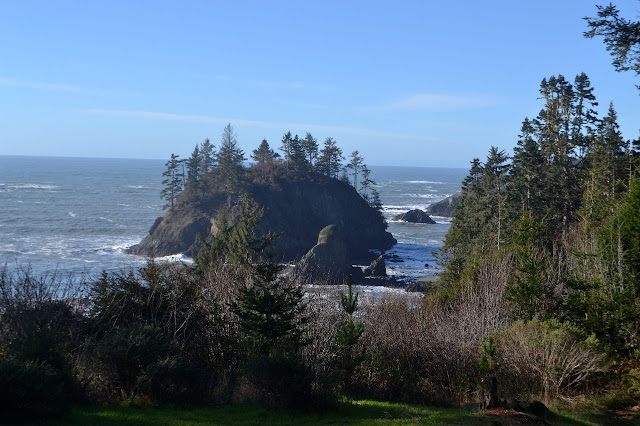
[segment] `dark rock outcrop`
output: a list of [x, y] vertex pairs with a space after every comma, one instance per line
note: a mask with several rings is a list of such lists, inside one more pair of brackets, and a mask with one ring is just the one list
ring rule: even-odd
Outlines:
[[338, 229], [336, 225], [328, 225], [320, 231], [317, 244], [301, 259], [297, 266], [296, 273], [307, 277], [318, 279], [326, 279], [332, 281], [337, 279], [341, 282], [346, 276], [352, 272], [352, 266], [350, 262], [346, 243], [341, 233]]
[[455, 194], [429, 206], [426, 211], [429, 214], [434, 216], [449, 217], [453, 217], [456, 207], [460, 202], [462, 198], [462, 191]]
[[408, 222], [413, 223], [418, 223], [435, 224], [436, 222], [430, 218], [428, 214], [423, 211], [419, 209], [415, 209], [405, 213], [401, 214], [394, 217], [394, 220], [399, 220]]
[[261, 235], [270, 231], [282, 234], [274, 243], [272, 250], [284, 260], [298, 259], [304, 255], [316, 244], [319, 232], [327, 225], [334, 224], [343, 236], [352, 263], [372, 261], [369, 249], [386, 250], [397, 242], [386, 230], [386, 224], [381, 214], [369, 206], [350, 184], [334, 180], [320, 182], [308, 181], [294, 182], [283, 180], [274, 185], [247, 185], [237, 194], [229, 195], [211, 190], [191, 195], [184, 193], [180, 195], [174, 208], [155, 221], [149, 235], [126, 251], [131, 254], [150, 256], [163, 256], [181, 253], [192, 253], [198, 234], [206, 237], [211, 229], [214, 234], [216, 230], [216, 218], [224, 210], [232, 219], [245, 192], [264, 209], [264, 215], [256, 230]]
[[372, 261], [370, 265], [364, 270], [364, 277], [387, 277], [386, 266], [383, 255], [380, 255], [379, 257]]

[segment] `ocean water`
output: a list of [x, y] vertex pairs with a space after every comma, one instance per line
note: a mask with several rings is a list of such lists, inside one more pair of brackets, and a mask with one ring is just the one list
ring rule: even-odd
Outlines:
[[[124, 249], [140, 241], [148, 232], [156, 217], [162, 215], [161, 184], [165, 160], [152, 160], [0, 156], [0, 263], [12, 266], [30, 267], [39, 273], [64, 272], [96, 274], [103, 270], [114, 270], [144, 265], [145, 258], [124, 254]], [[376, 182], [384, 207], [383, 214], [389, 221], [389, 230], [399, 242], [390, 252], [397, 255], [404, 261], [388, 264], [388, 272], [400, 276], [423, 276], [437, 273], [431, 252], [440, 246], [449, 226], [449, 219], [435, 217], [436, 225], [409, 224], [392, 221], [393, 216], [414, 208], [424, 208], [458, 191], [466, 171], [462, 169], [414, 168], [373, 166], [371, 176]]]

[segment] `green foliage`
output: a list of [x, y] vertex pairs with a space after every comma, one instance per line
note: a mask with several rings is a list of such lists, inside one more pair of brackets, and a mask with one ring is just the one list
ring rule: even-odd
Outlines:
[[363, 170], [364, 164], [364, 159], [360, 155], [359, 151], [356, 150], [350, 155], [351, 161], [347, 164], [346, 168], [352, 172], [353, 178], [353, 186], [357, 191], [358, 187], [358, 178]]
[[208, 239], [199, 238], [199, 245], [194, 260], [198, 268], [202, 271], [212, 266], [227, 263], [235, 267], [250, 265], [261, 260], [265, 251], [279, 235], [270, 232], [265, 235], [256, 236], [256, 228], [261, 220], [265, 210], [252, 200], [245, 194], [238, 208], [238, 212], [234, 221], [230, 222], [224, 209], [216, 220], [216, 234], [210, 233]]
[[320, 152], [319, 158], [316, 163], [316, 170], [322, 175], [332, 178], [338, 178], [342, 167], [341, 161], [344, 159], [342, 149], [337, 146], [337, 142], [329, 136], [324, 142], [324, 146]]
[[270, 262], [257, 270], [258, 275], [253, 283], [239, 289], [236, 300], [229, 306], [238, 319], [238, 324], [242, 334], [242, 347], [250, 354], [266, 355], [273, 353], [295, 353], [302, 343], [303, 327], [306, 320], [304, 313], [306, 305], [303, 299], [304, 293], [302, 287], [290, 284], [274, 276], [280, 267]]
[[269, 145], [266, 139], [263, 139], [261, 143], [257, 149], [253, 150], [251, 157], [256, 163], [252, 166], [258, 174], [258, 181], [262, 183], [273, 183], [277, 170], [277, 159], [279, 156]]
[[0, 357], [0, 421], [17, 421], [24, 422], [60, 414], [69, 408], [71, 400], [71, 391], [68, 381], [63, 377], [52, 367], [46, 363], [32, 360], [23, 361], [12, 358]]
[[118, 327], [106, 333], [97, 341], [88, 347], [86, 355], [87, 359], [82, 372], [83, 376], [90, 381], [98, 381], [97, 385], [116, 394], [112, 396], [130, 399], [140, 394], [138, 382], [148, 368], [155, 363], [172, 355], [173, 349], [167, 342], [161, 330], [145, 325], [130, 324]]
[[166, 200], [168, 203], [162, 207], [167, 208], [169, 207], [173, 209], [175, 201], [182, 190], [184, 185], [184, 173], [181, 160], [179, 160], [179, 156], [172, 153], [171, 158], [166, 164], [167, 170], [161, 175], [166, 178], [162, 182], [163, 188], [161, 192], [161, 198]]
[[158, 360], [148, 365], [136, 380], [136, 388], [151, 401], [166, 404], [173, 404], [190, 405], [204, 402], [207, 395], [206, 390], [206, 384], [209, 377], [207, 372], [186, 363], [178, 356], [172, 355]]
[[612, 3], [607, 6], [596, 6], [598, 10], [597, 17], [592, 18], [588, 17], [584, 18], [587, 22], [590, 30], [584, 33], [584, 37], [591, 38], [598, 36], [602, 36], [607, 49], [613, 58], [613, 65], [617, 71], [634, 71], [636, 75], [640, 74], [640, 22], [627, 20], [619, 16], [619, 11]]
[[230, 123], [224, 129], [221, 138], [220, 146], [216, 156], [218, 166], [216, 175], [216, 180], [221, 189], [230, 195], [240, 189], [244, 181], [245, 174], [245, 170], [243, 166], [243, 161], [245, 161], [244, 152], [239, 146], [236, 135]]
[[311, 378], [308, 370], [298, 355], [277, 352], [269, 354], [261, 354], [250, 358], [243, 367], [244, 379], [248, 381], [254, 394], [249, 397], [255, 402], [279, 408], [298, 408], [313, 405], [311, 386]]
[[482, 342], [482, 347], [483, 353], [480, 358], [478, 364], [482, 372], [489, 375], [495, 375], [496, 371], [501, 367], [501, 363], [497, 362], [495, 358], [496, 347], [495, 342], [493, 336], [489, 336], [486, 342]]
[[349, 275], [346, 282], [348, 290], [346, 295], [340, 292], [341, 304], [342, 308], [347, 317], [345, 321], [339, 324], [335, 338], [338, 352], [338, 364], [337, 368], [340, 376], [343, 393], [349, 393], [351, 389], [352, 376], [355, 369], [361, 360], [361, 357], [354, 354], [354, 347], [364, 332], [364, 323], [360, 320], [355, 321], [353, 316], [358, 306], [358, 294], [353, 295], [352, 288], [352, 277]]

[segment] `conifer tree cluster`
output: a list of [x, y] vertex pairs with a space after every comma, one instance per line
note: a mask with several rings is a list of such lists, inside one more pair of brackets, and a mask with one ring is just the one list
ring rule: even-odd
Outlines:
[[633, 241], [640, 235], [631, 211], [638, 195], [638, 141], [624, 140], [619, 129], [616, 112], [611, 102], [604, 118], [598, 118], [596, 97], [588, 78], [583, 72], [571, 83], [561, 75], [543, 79], [540, 88], [542, 109], [534, 119], [525, 118], [513, 156], [509, 157], [505, 151], [492, 146], [485, 161], [475, 158], [462, 185], [463, 199], [457, 208], [439, 259], [447, 267], [442, 279], [450, 295], [455, 295], [462, 286], [470, 285], [481, 271], [484, 260], [493, 257], [507, 258], [511, 269], [508, 296], [516, 318], [531, 320], [535, 318], [560, 318], [589, 334], [594, 333], [608, 351], [627, 354], [640, 344], [640, 284], [640, 276], [635, 272], [640, 266]]
[[371, 207], [381, 211], [382, 205], [374, 182], [370, 177], [370, 172], [358, 150], [353, 151], [347, 164], [342, 163], [345, 159], [342, 150], [333, 138], [327, 137], [321, 147], [311, 133], [306, 132], [304, 139], [288, 131], [283, 135], [278, 152], [271, 147], [267, 140], [263, 139], [257, 148], [252, 151], [250, 157], [253, 162], [248, 168], [243, 164], [246, 160], [244, 151], [239, 147], [236, 134], [230, 123], [223, 130], [218, 150], [207, 138], [202, 144], [197, 145], [189, 158], [181, 159], [175, 153], [166, 164], [161, 197], [168, 202], [163, 208], [173, 208], [178, 195], [183, 191], [199, 193], [202, 198], [207, 191], [225, 192], [229, 197], [246, 189], [245, 185], [252, 182], [260, 185], [277, 186], [280, 180], [296, 182], [312, 180], [311, 181], [327, 182], [333, 179], [341, 179], [351, 184]]

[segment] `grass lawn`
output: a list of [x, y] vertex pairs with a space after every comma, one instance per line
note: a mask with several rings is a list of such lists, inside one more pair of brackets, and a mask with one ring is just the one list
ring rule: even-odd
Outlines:
[[[449, 424], [506, 425], [521, 424], [518, 419], [507, 415], [491, 415], [473, 412], [471, 408], [447, 408], [420, 406], [372, 401], [339, 402], [336, 407], [325, 410], [279, 410], [249, 406], [233, 405], [210, 407], [182, 408], [126, 406], [96, 406], [76, 407], [68, 414], [60, 419], [46, 423], [52, 425], [78, 424], [105, 425], [115, 424], [148, 425], [154, 424], [171, 425], [229, 425], [233, 424], [252, 425], [275, 425], [292, 424], [315, 425], [358, 425], [381, 424], [405, 425], [422, 424]], [[565, 415], [552, 414], [547, 420], [548, 424], [573, 425], [607, 424], [607, 418], [591, 418], [592, 422], [579, 420]]]

